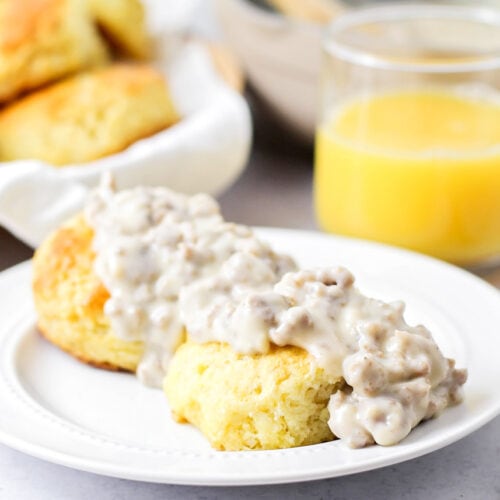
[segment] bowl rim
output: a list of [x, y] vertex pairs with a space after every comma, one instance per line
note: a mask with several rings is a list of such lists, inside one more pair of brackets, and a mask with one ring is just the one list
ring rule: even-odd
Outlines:
[[255, 18], [258, 18], [263, 21], [268, 23], [269, 25], [273, 24], [277, 27], [281, 27], [285, 25], [292, 27], [298, 27], [310, 31], [319, 32], [324, 31], [328, 24], [323, 25], [307, 20], [290, 17], [276, 11], [266, 9], [249, 0], [224, 0], [224, 1], [239, 5], [243, 9], [244, 9]]

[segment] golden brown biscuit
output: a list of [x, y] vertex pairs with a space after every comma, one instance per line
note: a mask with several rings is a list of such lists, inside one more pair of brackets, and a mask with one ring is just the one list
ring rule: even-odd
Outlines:
[[99, 36], [91, 18], [88, 14], [86, 0], [1, 0], [0, 5], [0, 103], [7, 101], [25, 91], [32, 89], [80, 70], [104, 63], [108, 57], [106, 47]]
[[[268, 354], [251, 356], [236, 353], [228, 345], [217, 343], [198, 344], [189, 340], [179, 347], [173, 358], [163, 386], [174, 415], [180, 421], [188, 421], [199, 427], [214, 447], [221, 450], [268, 449], [285, 448], [318, 443], [334, 439], [328, 425], [329, 414], [327, 406], [331, 394], [341, 386], [342, 380], [326, 373], [305, 350], [294, 347], [274, 347]], [[93, 231], [80, 214], [52, 234], [35, 253], [33, 265], [33, 291], [39, 329], [48, 340], [84, 362], [107, 369], [135, 371], [144, 351], [143, 342], [127, 342], [115, 337], [103, 309], [109, 294], [93, 271], [95, 255], [92, 249]]]
[[342, 383], [340, 379], [331, 376], [318, 366], [307, 352], [295, 347], [274, 348], [270, 353], [263, 355], [244, 355], [235, 353], [228, 345], [217, 343], [200, 344], [188, 341], [179, 347], [171, 363], [164, 385], [164, 389], [175, 418], [179, 421], [188, 421], [197, 426], [208, 439], [213, 447], [222, 450], [271, 449], [286, 448], [318, 443], [332, 440], [333, 436], [328, 426], [329, 413], [327, 407], [330, 396]]
[[140, 0], [88, 0], [91, 13], [95, 19], [99, 27], [110, 42], [118, 51], [124, 55], [139, 59], [145, 59], [150, 55], [151, 49], [151, 42], [146, 29], [144, 8]]
[[165, 80], [159, 72], [148, 66], [117, 64], [109, 67], [78, 75], [32, 94], [7, 107], [0, 115], [0, 160], [7, 161], [31, 158], [42, 160], [54, 165], [88, 162], [122, 150], [137, 140], [151, 135], [175, 123], [178, 119]]
[[139, 342], [126, 342], [114, 336], [103, 310], [103, 306], [109, 295], [93, 271], [94, 253], [92, 249], [93, 232], [82, 216], [77, 216], [51, 235], [36, 251], [33, 262], [33, 290], [35, 305], [38, 315], [38, 328], [48, 340], [84, 362], [107, 369], [135, 371], [143, 352], [143, 344]]

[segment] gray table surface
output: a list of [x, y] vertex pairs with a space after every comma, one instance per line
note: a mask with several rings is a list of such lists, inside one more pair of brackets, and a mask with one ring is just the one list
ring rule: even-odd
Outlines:
[[[474, 499], [487, 500], [500, 499], [500, 417], [496, 419], [482, 429], [454, 444], [426, 456], [383, 469], [341, 478], [289, 485], [231, 488], [187, 487], [142, 483], [99, 476], [48, 463], [28, 456], [0, 445], [0, 500], [69, 500], [160, 499], [217, 499], [240, 498], [281, 499]], [[257, 114], [255, 147], [247, 170], [237, 183], [219, 199], [226, 218], [242, 223], [308, 229], [315, 229], [311, 200], [312, 157], [310, 149], [294, 145], [285, 131], [271, 132], [269, 122]], [[0, 229], [0, 270], [31, 257], [31, 250]], [[498, 283], [499, 274], [488, 276]]]

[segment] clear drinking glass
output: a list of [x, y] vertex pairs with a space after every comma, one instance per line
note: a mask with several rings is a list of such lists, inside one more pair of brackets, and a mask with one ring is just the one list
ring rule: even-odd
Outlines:
[[342, 15], [330, 27], [325, 37], [321, 87], [321, 105], [316, 137], [315, 166], [315, 209], [320, 226], [327, 231], [403, 246], [461, 264], [471, 265], [500, 257], [500, 10], [470, 6], [444, 5], [407, 5], [401, 4], [361, 9]]

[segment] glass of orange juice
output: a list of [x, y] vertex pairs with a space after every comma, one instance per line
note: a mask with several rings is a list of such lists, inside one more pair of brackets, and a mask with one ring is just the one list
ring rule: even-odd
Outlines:
[[446, 5], [400, 5], [367, 8], [344, 14], [331, 25], [324, 40], [324, 58], [321, 88], [321, 105], [315, 145], [315, 209], [320, 226], [326, 231], [399, 245], [463, 265], [475, 265], [500, 258], [500, 10], [468, 6]]

